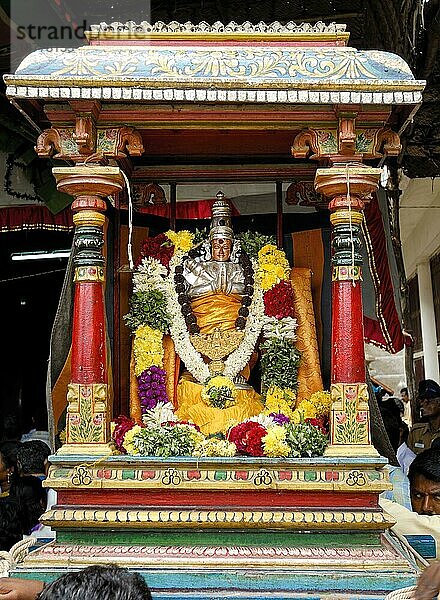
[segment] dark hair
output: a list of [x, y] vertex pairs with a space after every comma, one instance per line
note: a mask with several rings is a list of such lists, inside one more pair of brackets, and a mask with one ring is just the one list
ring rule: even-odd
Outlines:
[[404, 387], [400, 389], [400, 394], [404, 394], [408, 395], [408, 388], [406, 387]]
[[399, 410], [399, 414], [402, 415], [404, 414], [404, 404], [402, 400], [398, 398], [394, 397], [392, 398], [390, 398], [390, 400], [392, 399], [396, 405]]
[[4, 498], [0, 498], [0, 551], [9, 551], [12, 546], [22, 539], [22, 530], [18, 503], [8, 497]]
[[5, 441], [0, 443], [0, 455], [7, 469], [13, 467], [15, 471], [17, 465], [17, 457], [18, 449], [22, 446], [21, 442], [13, 441]]
[[415, 477], [421, 475], [426, 479], [440, 484], [440, 450], [431, 448], [419, 453], [410, 466], [408, 476], [410, 483], [413, 483]]
[[427, 379], [419, 382], [418, 391], [418, 396], [419, 400], [426, 399], [426, 400], [433, 399], [440, 399], [440, 387], [438, 383], [431, 379]]
[[35, 452], [39, 453], [43, 458], [43, 461], [47, 459], [51, 454], [52, 453], [51, 449], [47, 443], [43, 441], [38, 439], [39, 440], [30, 440], [26, 442], [24, 442], [25, 445], [29, 445], [30, 447], [34, 448]]
[[0, 443], [0, 462], [2, 462], [7, 470], [11, 472], [10, 483], [16, 480], [18, 475], [17, 462], [17, 455], [18, 449], [21, 445], [22, 442], [10, 441]]
[[39, 595], [40, 600], [76, 600], [151, 600], [151, 595], [148, 586], [140, 574], [131, 572], [126, 569], [112, 565], [105, 566], [94, 565], [77, 572], [67, 573], [46, 587]]
[[431, 449], [440, 450], [440, 437], [438, 437], [434, 439], [431, 444]]
[[402, 421], [399, 410], [396, 404], [391, 400], [382, 401], [379, 405], [380, 410], [384, 426], [391, 444], [394, 450], [396, 452], [400, 444], [400, 430]]
[[11, 499], [15, 500], [19, 506], [22, 531], [23, 534], [28, 535], [31, 531], [38, 523], [40, 518], [46, 507], [47, 501], [47, 491], [42, 487], [42, 483], [39, 478], [32, 476], [23, 476], [18, 478], [11, 486], [9, 494]]
[[409, 435], [409, 428], [407, 424], [402, 420], [401, 419], [400, 428], [400, 443], [406, 443], [408, 439]]
[[17, 463], [19, 470], [23, 475], [40, 474], [45, 474], [45, 461], [48, 456], [44, 456], [40, 447], [35, 446], [35, 441], [27, 441], [29, 442], [24, 442], [18, 450], [17, 455]]

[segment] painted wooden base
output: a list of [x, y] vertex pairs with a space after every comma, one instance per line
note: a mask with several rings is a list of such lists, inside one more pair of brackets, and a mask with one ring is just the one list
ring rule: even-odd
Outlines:
[[[30, 554], [22, 565], [12, 575], [22, 577], [34, 576], [47, 581], [53, 580], [68, 564], [69, 570], [77, 570], [89, 564], [118, 563], [142, 574], [153, 591], [154, 600], [170, 598], [190, 598], [194, 600], [207, 600], [217, 598], [265, 599], [270, 598], [327, 598], [350, 599], [383, 598], [389, 591], [413, 584], [418, 570], [384, 537], [379, 545], [350, 548], [313, 546], [309, 547], [238, 546], [86, 545], [52, 543]], [[243, 532], [244, 541], [247, 535]]]
[[324, 457], [307, 459], [225, 458], [172, 458], [113, 456], [55, 455], [52, 459], [47, 485], [58, 492], [58, 504], [45, 513], [42, 520], [57, 532], [57, 541], [35, 551], [13, 573], [20, 577], [32, 576], [49, 580], [66, 568], [79, 569], [90, 564], [115, 562], [142, 573], [153, 590], [154, 600], [175, 598], [202, 600], [218, 598], [263, 599], [313, 598], [352, 599], [383, 598], [389, 591], [414, 584], [418, 569], [389, 540], [386, 533], [394, 521], [379, 507], [378, 495], [391, 486], [381, 457]]

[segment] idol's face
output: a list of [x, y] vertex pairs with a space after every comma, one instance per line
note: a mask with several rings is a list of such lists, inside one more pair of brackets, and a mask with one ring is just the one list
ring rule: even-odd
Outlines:
[[212, 240], [212, 256], [213, 260], [217, 261], [222, 262], [228, 261], [230, 257], [232, 249], [232, 240], [221, 238], [216, 238]]

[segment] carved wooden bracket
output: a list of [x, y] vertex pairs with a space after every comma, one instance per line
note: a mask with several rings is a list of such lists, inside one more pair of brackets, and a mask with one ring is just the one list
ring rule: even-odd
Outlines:
[[38, 156], [42, 158], [48, 158], [52, 156], [58, 157], [61, 152], [61, 139], [60, 132], [56, 129], [52, 128], [46, 130], [41, 133], [37, 140], [36, 146], [34, 148]]
[[316, 131], [309, 129], [302, 131], [295, 136], [291, 149], [291, 152], [294, 157], [302, 159], [307, 158], [312, 152], [311, 159], [319, 159], [319, 145]]
[[327, 208], [328, 202], [325, 197], [315, 191], [313, 181], [293, 181], [289, 186], [286, 191], [285, 201], [287, 205], [291, 205], [312, 206], [318, 208]]
[[159, 185], [155, 183], [150, 183], [146, 184], [134, 184], [133, 189], [134, 202], [135, 206], [139, 208], [145, 206], [151, 205], [166, 204], [167, 201], [164, 189]]
[[118, 132], [116, 147], [116, 156], [121, 157], [126, 157], [127, 155], [134, 156], [141, 156], [144, 151], [144, 147], [140, 133], [134, 127], [121, 127]]
[[122, 127], [96, 130], [93, 118], [87, 115], [77, 115], [75, 124], [75, 128], [53, 128], [46, 130], [39, 136], [35, 150], [40, 157], [52, 157], [70, 160], [76, 163], [82, 163], [85, 159], [89, 162], [95, 162], [102, 163], [104, 158], [125, 158], [129, 155], [134, 156], [141, 156], [144, 150], [140, 133], [133, 127]]
[[82, 155], [89, 155], [93, 153], [96, 147], [96, 131], [93, 120], [90, 116], [76, 116], [76, 124], [75, 131], [72, 136], [77, 145], [79, 153]]
[[355, 124], [356, 120], [355, 115], [349, 114], [351, 115], [341, 115], [339, 119], [338, 140], [339, 153], [344, 156], [353, 156], [356, 152], [356, 133]]
[[398, 134], [393, 131], [389, 128], [383, 128], [377, 132], [376, 137], [376, 142], [374, 148], [376, 157], [381, 155], [390, 156], [398, 156], [400, 153], [402, 148]]

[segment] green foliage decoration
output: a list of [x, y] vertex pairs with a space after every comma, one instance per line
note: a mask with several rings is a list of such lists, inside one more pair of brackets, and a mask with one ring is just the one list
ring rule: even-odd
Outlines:
[[328, 439], [319, 428], [307, 422], [296, 424], [290, 423], [285, 426], [286, 432], [286, 442], [290, 448], [290, 452], [289, 456], [294, 458], [322, 456], [328, 443]]
[[158, 329], [163, 333], [167, 333], [169, 326], [170, 318], [167, 311], [167, 303], [164, 294], [156, 289], [144, 292], [138, 292], [132, 295], [130, 302], [130, 310], [128, 314], [124, 316], [124, 320], [133, 333], [142, 325], [148, 325], [154, 329]]
[[270, 244], [276, 245], [276, 241], [274, 236], [268, 236], [258, 232], [249, 231], [241, 233], [237, 236], [240, 241], [242, 248], [250, 258], [258, 259], [258, 253], [265, 245]]
[[277, 386], [282, 389], [287, 388], [296, 391], [298, 384], [298, 379], [297, 379], [299, 363], [301, 358], [301, 352], [297, 350], [293, 343], [286, 339], [276, 338], [272, 338], [259, 346], [263, 352], [261, 360], [262, 374], [262, 386], [263, 390], [267, 390], [271, 386]]
[[180, 426], [163, 424], [143, 428], [137, 433], [133, 440], [134, 445], [138, 451], [138, 454], [145, 456], [159, 456], [163, 457], [178, 456], [191, 456], [197, 442], [197, 432], [189, 426]]

